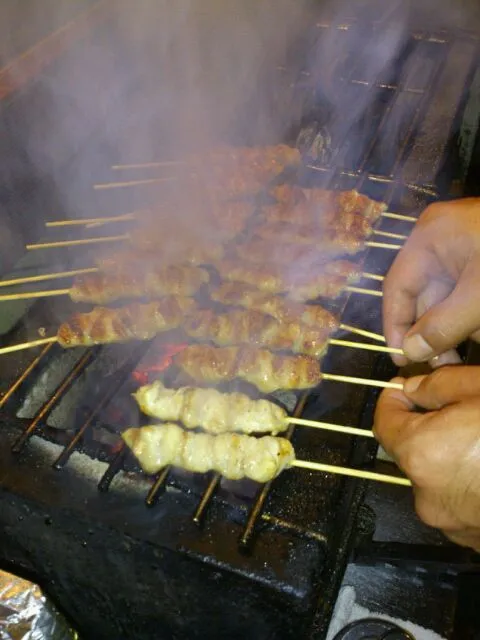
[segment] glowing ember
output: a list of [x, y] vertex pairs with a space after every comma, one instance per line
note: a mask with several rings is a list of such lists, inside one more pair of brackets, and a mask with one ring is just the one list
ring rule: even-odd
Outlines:
[[148, 384], [154, 377], [168, 368], [172, 363], [173, 356], [181, 351], [189, 345], [186, 344], [174, 344], [163, 347], [161, 352], [152, 363], [144, 364], [139, 368], [135, 369], [132, 373], [132, 377], [138, 384], [143, 385]]

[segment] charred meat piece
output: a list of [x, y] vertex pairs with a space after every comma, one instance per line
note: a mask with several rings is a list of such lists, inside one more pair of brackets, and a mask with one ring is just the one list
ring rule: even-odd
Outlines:
[[300, 301], [312, 300], [321, 297], [336, 299], [344, 290], [347, 286], [361, 277], [361, 269], [353, 262], [338, 260], [318, 265], [307, 274], [294, 268], [290, 271], [289, 267], [269, 264], [260, 265], [252, 264], [246, 264], [238, 260], [224, 260], [214, 265], [224, 281], [237, 282], [256, 287], [265, 293], [274, 294], [284, 293], [288, 297]]
[[129, 429], [122, 434], [123, 439], [146, 473], [152, 474], [169, 465], [196, 473], [204, 473], [214, 470], [229, 480], [239, 480], [247, 478], [263, 484], [270, 481], [291, 465], [295, 455], [291, 444], [287, 439], [268, 436], [260, 438], [232, 433], [215, 436], [208, 434], [186, 432], [176, 424], [168, 423], [161, 425], [154, 425]]
[[196, 305], [192, 298], [170, 296], [157, 301], [153, 301], [145, 304], [135, 303], [117, 308], [97, 307], [87, 313], [79, 313], [74, 315], [66, 322], [61, 325], [57, 334], [59, 344], [63, 347], [87, 346], [123, 342], [134, 340], [148, 340], [160, 333], [177, 328], [184, 322], [185, 316], [193, 311]]
[[224, 282], [219, 287], [212, 290], [209, 294], [213, 300], [227, 306], [237, 306], [257, 310], [270, 315], [280, 322], [301, 322], [307, 325], [334, 332], [338, 327], [339, 321], [328, 311], [319, 305], [306, 305], [297, 303], [278, 296], [267, 294], [255, 287], [237, 282]]
[[330, 331], [309, 327], [298, 322], [282, 323], [270, 316], [255, 310], [247, 309], [237, 309], [218, 314], [211, 310], [198, 311], [195, 316], [187, 319], [183, 330], [192, 338], [202, 341], [210, 341], [219, 346], [239, 345], [243, 344], [269, 348], [273, 350], [289, 351], [319, 357], [323, 355], [326, 349]]
[[168, 295], [187, 296], [193, 295], [201, 286], [209, 282], [209, 273], [202, 268], [186, 265], [184, 266], [170, 266], [136, 270], [127, 268], [109, 273], [100, 272], [78, 277], [70, 291], [70, 297], [75, 302], [87, 302], [95, 304], [104, 304], [117, 300], [129, 298], [160, 297]]
[[187, 347], [174, 357], [174, 363], [192, 379], [203, 384], [218, 384], [236, 379], [242, 379], [257, 387], [262, 393], [269, 393], [279, 390], [307, 389], [315, 386], [321, 382], [322, 376], [319, 363], [315, 358], [303, 355], [290, 356], [274, 354], [266, 350], [247, 347], [214, 347], [203, 345], [196, 345]]

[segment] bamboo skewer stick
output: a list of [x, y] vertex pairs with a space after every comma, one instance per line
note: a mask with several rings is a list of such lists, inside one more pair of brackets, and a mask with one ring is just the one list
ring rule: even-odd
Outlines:
[[373, 229], [373, 234], [389, 238], [397, 239], [401, 240], [405, 240], [409, 237], [407, 235], [394, 233], [389, 232], [381, 230], [377, 230]]
[[154, 168], [159, 168], [165, 166], [173, 166], [185, 164], [185, 161], [181, 160], [170, 160], [168, 161], [150, 162], [144, 163], [112, 165], [111, 168], [113, 170], [129, 170], [133, 169]]
[[53, 248], [61, 248], [65, 247], [87, 245], [123, 241], [127, 241], [131, 238], [129, 234], [121, 234], [123, 235], [109, 236], [104, 236], [96, 238], [87, 238], [74, 240], [58, 241], [51, 242], [30, 244], [26, 245], [26, 249], [30, 251], [33, 250], [37, 250]]
[[295, 460], [291, 463], [293, 467], [306, 469], [308, 470], [347, 476], [391, 484], [410, 487], [413, 486], [411, 482], [408, 478], [403, 478], [398, 476], [394, 476], [367, 471], [344, 467], [337, 466], [314, 462], [299, 460]]
[[403, 385], [399, 383], [388, 382], [363, 378], [359, 378], [347, 376], [332, 374], [322, 373], [322, 378], [326, 381], [342, 382], [347, 383], [370, 386], [382, 388], [394, 389], [401, 390], [403, 389]]
[[362, 278], [370, 279], [383, 282], [386, 276], [374, 274], [366, 272], [364, 272], [361, 274]]
[[384, 217], [390, 218], [392, 219], [406, 221], [415, 223], [419, 220], [413, 216], [409, 216], [390, 212], [383, 212], [381, 215]]
[[98, 271], [98, 267], [93, 267], [89, 268], [86, 268], [61, 272], [44, 274], [36, 276], [30, 276], [8, 280], [0, 281], [0, 287], [4, 287], [24, 284], [34, 282], [38, 282], [46, 280], [52, 280], [71, 277], [88, 273], [93, 273]]
[[96, 190], [106, 190], [110, 189], [130, 187], [147, 185], [152, 184], [159, 184], [164, 182], [168, 182], [176, 179], [175, 175], [168, 177], [161, 177], [147, 179], [118, 182], [103, 183], [95, 184], [93, 188]]
[[46, 290], [35, 292], [30, 292], [9, 294], [5, 294], [0, 296], [0, 302], [19, 300], [36, 299], [34, 298], [52, 297], [64, 295], [69, 295], [72, 289], [57, 289], [55, 290]]
[[[78, 246], [91, 244], [95, 244], [111, 242], [126, 241], [130, 240], [130, 234], [121, 234], [123, 235], [107, 236], [103, 236], [95, 238], [88, 238], [73, 240], [57, 241], [45, 243], [35, 243], [26, 245], [26, 250], [34, 250], [52, 248], [57, 248], [73, 246]], [[381, 243], [373, 241], [367, 241], [364, 246], [371, 248], [380, 248], [394, 250], [400, 250], [403, 246], [389, 243]]]
[[291, 417], [287, 418], [287, 422], [291, 424], [319, 429], [341, 433], [347, 435], [351, 435], [371, 438], [375, 438], [375, 437], [372, 431], [358, 428], [338, 425], [323, 422], [304, 419], [300, 418]]
[[[0, 295], [0, 302], [24, 299], [47, 297], [50, 297], [70, 294], [71, 289], [56, 289], [52, 290], [47, 290], [12, 294]], [[351, 287], [347, 287], [344, 289], [348, 292], [377, 296], [381, 296], [384, 294], [380, 291]], [[94, 267], [91, 272], [94, 272]]]
[[341, 346], [360, 349], [380, 352], [394, 354], [404, 355], [403, 349], [384, 346], [358, 342], [353, 342], [335, 339], [328, 340], [328, 344], [334, 346]]
[[366, 247], [374, 248], [378, 248], [394, 250], [399, 250], [403, 248], [403, 245], [400, 245], [388, 243], [383, 243], [372, 241], [368, 241], [364, 243]]
[[385, 343], [386, 341], [385, 337], [379, 334], [356, 328], [349, 325], [344, 324], [340, 324], [339, 327], [340, 330], [343, 330], [369, 338]]
[[28, 349], [52, 343], [57, 342], [57, 337], [53, 336], [48, 338], [40, 339], [27, 342], [5, 347], [0, 348], [0, 354], [2, 355], [10, 353]]
[[91, 218], [69, 219], [53, 221], [49, 221], [45, 223], [45, 226], [50, 228], [53, 227], [76, 226], [87, 226], [97, 224], [101, 224], [113, 222], [135, 220], [140, 211], [123, 214], [116, 216]]
[[383, 296], [383, 292], [378, 290], [371, 289], [367, 289], [354, 286], [349, 286], [344, 289], [348, 292], [353, 293], [362, 294], [375, 296], [377, 297], [381, 297]]

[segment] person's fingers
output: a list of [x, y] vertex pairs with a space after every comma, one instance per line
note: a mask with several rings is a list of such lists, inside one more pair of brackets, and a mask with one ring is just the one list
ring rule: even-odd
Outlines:
[[429, 364], [432, 369], [437, 369], [449, 365], [459, 365], [463, 362], [457, 351], [454, 348], [448, 351], [433, 358], [428, 361]]
[[424, 362], [455, 347], [480, 328], [480, 307], [476, 293], [480, 286], [480, 261], [476, 260], [468, 265], [461, 275], [454, 290], [446, 299], [439, 303], [424, 314], [407, 333], [403, 343], [403, 348], [408, 359], [417, 362]]
[[[415, 406], [414, 404], [402, 391], [394, 389], [385, 389], [379, 397], [376, 407], [373, 429], [375, 436], [388, 454], [395, 458], [395, 452], [398, 446], [408, 435], [410, 422], [414, 419], [416, 414], [411, 412]], [[403, 378], [395, 378], [393, 382], [398, 382], [402, 384], [405, 382]]]
[[480, 393], [480, 367], [466, 366], [455, 366], [453, 367], [444, 367], [435, 371], [429, 375], [416, 376], [405, 380], [403, 390], [406, 397], [416, 405], [428, 410], [437, 410], [445, 406], [470, 397], [478, 397]]
[[[407, 242], [395, 260], [384, 281], [383, 290], [383, 327], [388, 346], [401, 349], [405, 336], [417, 319], [417, 307], [418, 299], [438, 272], [439, 268], [434, 255], [416, 242], [412, 236]], [[393, 360], [399, 366], [407, 365], [408, 359], [402, 356], [394, 356]]]

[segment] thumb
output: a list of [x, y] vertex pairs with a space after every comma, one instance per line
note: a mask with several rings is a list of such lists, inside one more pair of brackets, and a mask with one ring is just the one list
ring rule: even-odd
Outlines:
[[409, 359], [415, 362], [424, 362], [455, 347], [480, 328], [480, 306], [478, 302], [478, 294], [480, 283], [480, 264], [470, 264], [461, 276], [451, 294], [422, 315], [406, 335], [403, 345], [404, 352]]
[[480, 393], [480, 366], [453, 366], [440, 368], [429, 375], [417, 376], [407, 379], [404, 383], [404, 393], [407, 398], [418, 406], [428, 410], [437, 410], [447, 405], [452, 404], [469, 397], [478, 397]]

